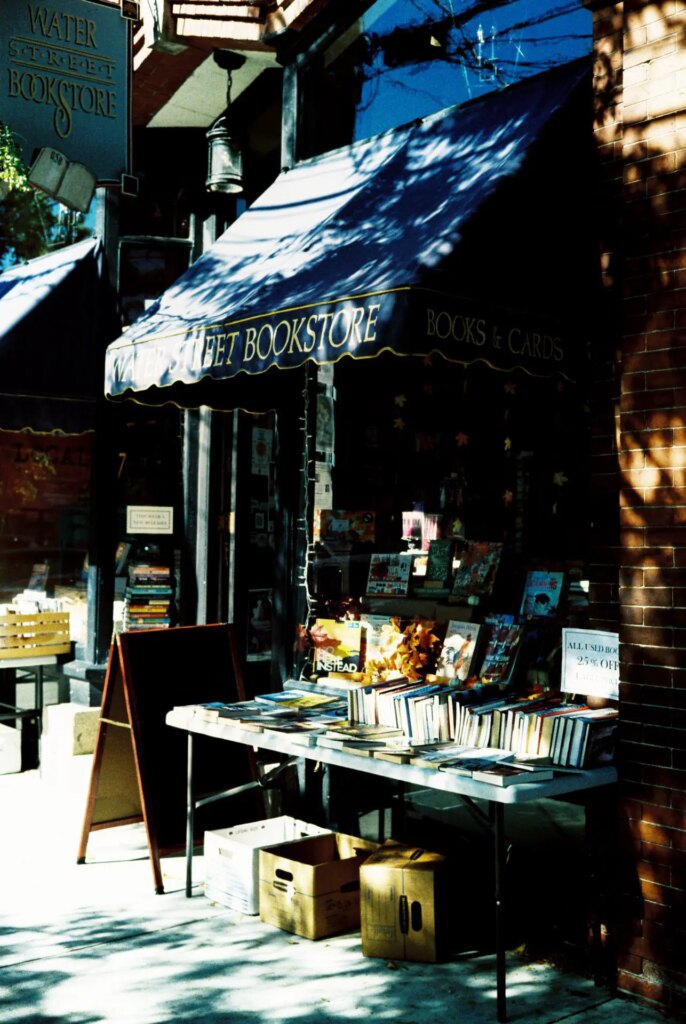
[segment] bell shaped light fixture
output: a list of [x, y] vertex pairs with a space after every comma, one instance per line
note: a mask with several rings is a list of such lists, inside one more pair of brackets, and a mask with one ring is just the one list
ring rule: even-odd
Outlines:
[[210, 192], [218, 192], [230, 194], [239, 194], [243, 192], [242, 156], [240, 148], [232, 132], [231, 119], [231, 97], [232, 73], [245, 63], [245, 56], [226, 50], [214, 50], [214, 61], [227, 73], [227, 84], [226, 107], [220, 116], [215, 120], [206, 133], [208, 144], [208, 169], [205, 188]]

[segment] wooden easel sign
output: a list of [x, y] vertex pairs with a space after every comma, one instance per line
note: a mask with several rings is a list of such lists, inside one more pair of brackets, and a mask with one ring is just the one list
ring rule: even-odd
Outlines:
[[[187, 744], [184, 732], [166, 726], [166, 714], [174, 706], [207, 702], [245, 700], [245, 690], [232, 627], [228, 623], [120, 633], [110, 648], [85, 813], [77, 861], [85, 864], [88, 838], [93, 830], [144, 821], [156, 893], [164, 893], [160, 856], [183, 851], [185, 845]], [[249, 750], [202, 737], [194, 746], [194, 774], [199, 790], [215, 791], [256, 779], [255, 764]], [[234, 823], [218, 817], [229, 813], [217, 804], [196, 822], [200, 838], [205, 829]]]

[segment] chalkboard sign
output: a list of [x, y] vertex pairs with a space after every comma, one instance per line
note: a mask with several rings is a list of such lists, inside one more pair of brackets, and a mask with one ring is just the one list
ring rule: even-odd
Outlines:
[[[85, 862], [88, 834], [96, 829], [140, 821], [145, 821], [156, 892], [164, 892], [159, 856], [183, 850], [185, 844], [187, 747], [185, 733], [166, 725], [166, 715], [174, 706], [207, 702], [245, 700], [244, 684], [232, 626], [227, 623], [119, 633], [111, 648], [105, 682], [86, 811], [77, 860]], [[258, 776], [252, 750], [205, 737], [197, 737], [194, 744], [194, 775], [196, 794], [215, 792], [253, 780]], [[225, 826], [263, 815], [254, 790], [229, 804], [210, 804], [195, 816], [196, 838], [200, 840], [205, 829]]]

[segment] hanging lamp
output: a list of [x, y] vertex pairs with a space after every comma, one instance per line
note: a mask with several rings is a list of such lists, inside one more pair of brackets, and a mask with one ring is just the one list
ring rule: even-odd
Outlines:
[[215, 50], [213, 55], [215, 61], [227, 74], [226, 108], [213, 123], [206, 133], [208, 144], [208, 168], [206, 182], [206, 191], [230, 194], [239, 194], [243, 192], [242, 152], [232, 132], [231, 119], [231, 97], [232, 73], [245, 63], [245, 56], [225, 50]]

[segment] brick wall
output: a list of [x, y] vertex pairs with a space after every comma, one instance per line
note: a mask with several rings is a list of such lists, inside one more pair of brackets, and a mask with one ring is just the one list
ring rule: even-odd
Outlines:
[[[608, 454], [611, 405], [616, 397], [619, 523], [618, 572], [621, 731], [618, 758], [620, 777], [620, 877], [617, 945], [619, 990], [657, 1004], [677, 1015], [686, 1011], [686, 286], [686, 51], [683, 41], [686, 15], [684, 0], [612, 3], [586, 0], [594, 13], [596, 137], [603, 164], [608, 216], [601, 218], [601, 256], [609, 307], [616, 315], [610, 334], [617, 347], [614, 378], [618, 393], [613, 397], [609, 373], [597, 393], [594, 457], [599, 465]], [[612, 575], [596, 592], [600, 621], [612, 615], [603, 599], [612, 598]]]

